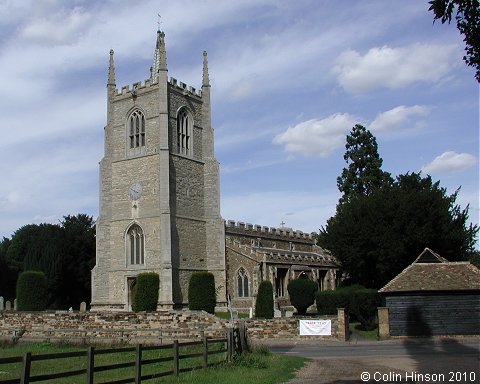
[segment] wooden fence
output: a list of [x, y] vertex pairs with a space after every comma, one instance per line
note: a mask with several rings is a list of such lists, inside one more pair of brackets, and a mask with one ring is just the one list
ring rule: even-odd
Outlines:
[[[35, 382], [48, 381], [74, 376], [84, 375], [86, 384], [94, 384], [95, 373], [130, 368], [134, 375], [130, 377], [107, 381], [101, 381], [104, 384], [136, 383], [164, 376], [173, 375], [198, 369], [203, 369], [224, 361], [231, 361], [233, 355], [242, 345], [238, 330], [229, 329], [224, 338], [210, 339], [205, 337], [200, 341], [180, 342], [176, 340], [170, 344], [145, 346], [140, 344], [131, 347], [100, 349], [90, 346], [87, 351], [66, 352], [62, 353], [34, 355], [26, 352], [23, 356], [0, 358], [0, 372], [5, 364], [21, 363], [20, 378], [0, 380], [0, 384], [26, 384]], [[32, 375], [32, 364], [38, 361], [55, 360], [69, 358], [86, 358], [86, 367], [63, 372]], [[134, 360], [124, 361], [118, 363], [105, 365], [96, 365], [96, 357], [100, 355], [113, 354], [123, 354], [128, 353], [134, 356]], [[142, 374], [143, 368], [153, 363], [171, 363], [170, 369], [157, 371], [150, 369], [148, 373]], [[146, 351], [171, 351], [170, 356], [160, 356], [153, 358], [149, 358], [142, 353]], [[213, 363], [209, 362], [209, 355], [224, 354], [224, 358]], [[195, 358], [198, 365], [191, 365], [181, 366], [180, 362]], [[182, 354], [181, 350], [187, 347], [191, 347]], [[208, 347], [216, 343], [217, 347], [213, 348]]]

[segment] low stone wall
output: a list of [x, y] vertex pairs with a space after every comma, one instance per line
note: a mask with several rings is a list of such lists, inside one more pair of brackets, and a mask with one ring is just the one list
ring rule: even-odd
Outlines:
[[[175, 339], [182, 340], [198, 339], [205, 336], [212, 338], [224, 338], [231, 325], [230, 321], [223, 320], [202, 311], [161, 311], [145, 313], [123, 312], [67, 312], [63, 311], [53, 312], [19, 312], [8, 311], [0, 312], [0, 340], [29, 341], [63, 341], [94, 344], [99, 343], [157, 343], [170, 342]], [[240, 320], [246, 324], [247, 338], [251, 340], [270, 339], [331, 339], [346, 340], [345, 324], [348, 324], [343, 310], [338, 310], [338, 316], [304, 317], [309, 320], [315, 319], [332, 320], [332, 336], [299, 336], [299, 318], [250, 319]]]
[[228, 327], [228, 322], [202, 311], [168, 311], [164, 312], [137, 313], [129, 312], [90, 312], [82, 313], [60, 312], [0, 312], [0, 338], [4, 340], [23, 340], [27, 341], [42, 340], [59, 340], [94, 343], [99, 342], [150, 342], [155, 343], [177, 339], [182, 340], [199, 338], [204, 336], [214, 338], [223, 338]]
[[[315, 317], [307, 317], [303, 318], [297, 317], [266, 319], [251, 319], [245, 320], [247, 331], [247, 338], [250, 340], [273, 339], [294, 339], [299, 340], [314, 339], [337, 339], [343, 341], [348, 340], [348, 331], [345, 330], [345, 324], [348, 324], [343, 310], [339, 310], [338, 316], [324, 316], [320, 315]], [[299, 320], [304, 320], [312, 320], [316, 319], [321, 320], [331, 320], [332, 336], [299, 336]]]

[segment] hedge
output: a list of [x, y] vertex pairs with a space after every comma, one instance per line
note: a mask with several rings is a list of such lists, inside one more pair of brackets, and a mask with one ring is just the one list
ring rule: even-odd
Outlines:
[[158, 298], [159, 290], [159, 274], [152, 272], [138, 274], [136, 278], [135, 293], [132, 308], [134, 312], [147, 311], [156, 311], [157, 307]]
[[290, 298], [291, 303], [297, 310], [298, 315], [305, 315], [307, 310], [311, 305], [315, 303], [315, 295], [318, 289], [318, 285], [315, 281], [305, 278], [298, 278], [300, 279], [291, 280], [288, 284], [287, 288]]
[[214, 274], [207, 272], [196, 272], [192, 274], [189, 282], [188, 293], [188, 304], [190, 310], [203, 310], [214, 315], [216, 303], [216, 295]]
[[337, 313], [337, 308], [344, 308], [350, 315], [352, 320], [356, 320], [360, 322], [363, 329], [368, 330], [375, 328], [375, 322], [377, 313], [377, 309], [382, 303], [381, 297], [377, 291], [373, 289], [368, 289], [359, 285], [339, 288], [333, 291], [329, 291], [317, 292], [316, 297], [316, 303], [318, 314], [333, 315]]
[[42, 311], [46, 309], [48, 297], [47, 284], [47, 280], [44, 273], [39, 271], [25, 271], [19, 275], [16, 288], [17, 302], [17, 309], [20, 311]]
[[259, 287], [256, 299], [255, 313], [255, 317], [260, 318], [270, 319], [274, 317], [274, 308], [273, 291], [273, 287], [270, 281], [262, 281]]

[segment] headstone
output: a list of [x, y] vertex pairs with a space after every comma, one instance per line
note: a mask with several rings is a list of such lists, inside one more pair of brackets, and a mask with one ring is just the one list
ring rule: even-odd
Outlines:
[[15, 297], [13, 304], [13, 308], [16, 312], [17, 308], [17, 300]]
[[274, 312], [274, 318], [280, 318], [281, 316], [281, 311], [277, 309], [275, 309]]
[[7, 300], [5, 310], [10, 311], [11, 309], [11, 303], [12, 302], [8, 301]]
[[253, 318], [253, 309], [254, 308], [250, 307], [249, 312], [249, 318]]
[[4, 306], [4, 300], [3, 296], [0, 296], [0, 311], [3, 311], [5, 309]]
[[80, 312], [86, 312], [86, 302], [81, 302], [80, 307]]
[[285, 317], [293, 317], [293, 311], [290, 311], [286, 310], [285, 313]]

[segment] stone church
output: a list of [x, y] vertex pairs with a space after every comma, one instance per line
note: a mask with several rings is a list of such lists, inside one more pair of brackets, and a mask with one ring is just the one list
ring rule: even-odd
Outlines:
[[334, 289], [336, 282], [337, 263], [326, 251], [316, 246], [311, 236], [284, 228], [270, 228], [229, 221], [226, 225], [220, 214], [219, 164], [214, 155], [214, 135], [211, 123], [210, 90], [207, 53], [203, 52], [203, 75], [201, 89], [196, 89], [168, 76], [164, 32], [158, 31], [150, 77], [143, 82], [117, 88], [115, 78], [114, 51], [110, 51], [107, 88], [107, 123], [104, 129], [104, 156], [100, 163], [100, 190], [96, 237], [96, 264], [92, 271], [92, 310], [130, 310], [135, 290], [135, 280], [138, 273], [154, 271], [160, 276], [158, 309], [180, 308], [187, 305], [188, 282], [192, 273], [198, 271], [209, 271], [215, 275], [218, 306], [225, 306], [227, 293], [236, 308], [251, 308], [259, 283], [267, 278], [273, 283], [280, 303], [288, 304], [286, 285], [290, 279], [300, 276], [317, 280], [322, 289]]

